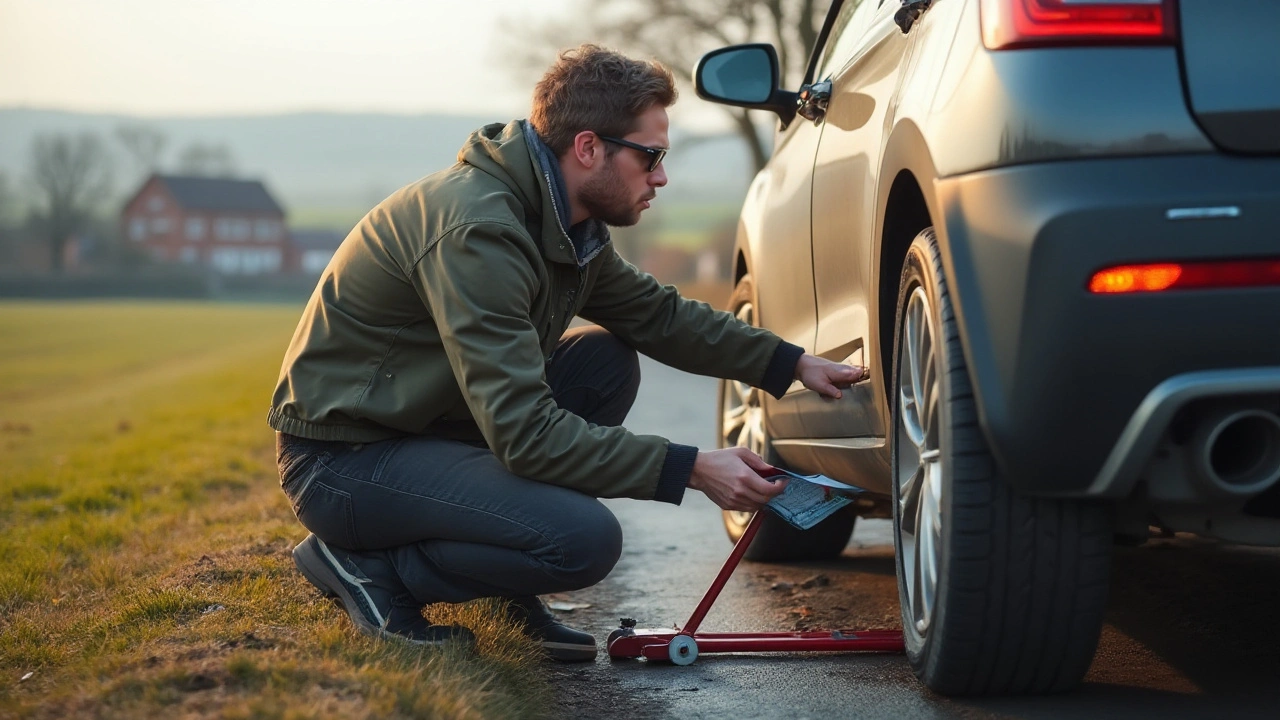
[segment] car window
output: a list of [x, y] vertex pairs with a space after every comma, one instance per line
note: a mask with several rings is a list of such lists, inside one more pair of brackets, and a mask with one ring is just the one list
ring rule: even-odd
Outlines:
[[833, 24], [815, 77], [815, 81], [828, 78], [842, 67], [851, 57], [875, 13], [875, 9], [880, 5], [879, 0], [845, 0]]

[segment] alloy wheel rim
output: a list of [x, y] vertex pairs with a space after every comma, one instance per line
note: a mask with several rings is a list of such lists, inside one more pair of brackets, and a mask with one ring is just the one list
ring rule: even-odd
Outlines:
[[939, 559], [942, 539], [942, 488], [940, 436], [941, 390], [938, 362], [937, 334], [930, 300], [923, 287], [919, 286], [912, 291], [907, 305], [898, 357], [899, 377], [896, 389], [897, 421], [895, 450], [897, 454], [897, 511], [903, 575], [913, 626], [922, 637], [930, 626], [936, 597]]
[[[721, 447], [745, 447], [763, 458], [766, 444], [762, 400], [757, 389], [746, 383], [725, 379], [722, 406]], [[750, 302], [742, 304], [735, 313], [738, 319], [749, 325], [754, 325], [754, 308]], [[728, 511], [735, 522], [745, 527], [754, 513], [738, 511]]]

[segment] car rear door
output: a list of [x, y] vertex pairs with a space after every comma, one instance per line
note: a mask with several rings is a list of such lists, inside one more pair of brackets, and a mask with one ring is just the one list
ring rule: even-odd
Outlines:
[[1218, 147], [1230, 152], [1252, 154], [1280, 152], [1280, 0], [1182, 0], [1179, 4], [1181, 48], [1188, 104], [1203, 130]]

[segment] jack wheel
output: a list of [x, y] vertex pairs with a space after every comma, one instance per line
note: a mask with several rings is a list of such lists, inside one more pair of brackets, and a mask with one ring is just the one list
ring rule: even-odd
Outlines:
[[698, 655], [698, 648], [696, 642], [693, 637], [686, 635], [678, 635], [670, 641], [668, 648], [668, 652], [671, 662], [676, 665], [684, 666], [692, 664], [696, 659]]

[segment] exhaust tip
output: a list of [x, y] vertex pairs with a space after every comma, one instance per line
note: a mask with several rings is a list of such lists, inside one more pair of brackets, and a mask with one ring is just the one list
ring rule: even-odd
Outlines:
[[1203, 436], [1200, 461], [1202, 474], [1221, 490], [1233, 495], [1250, 495], [1266, 489], [1280, 479], [1280, 417], [1264, 410], [1238, 410], [1205, 425], [1207, 431]]

